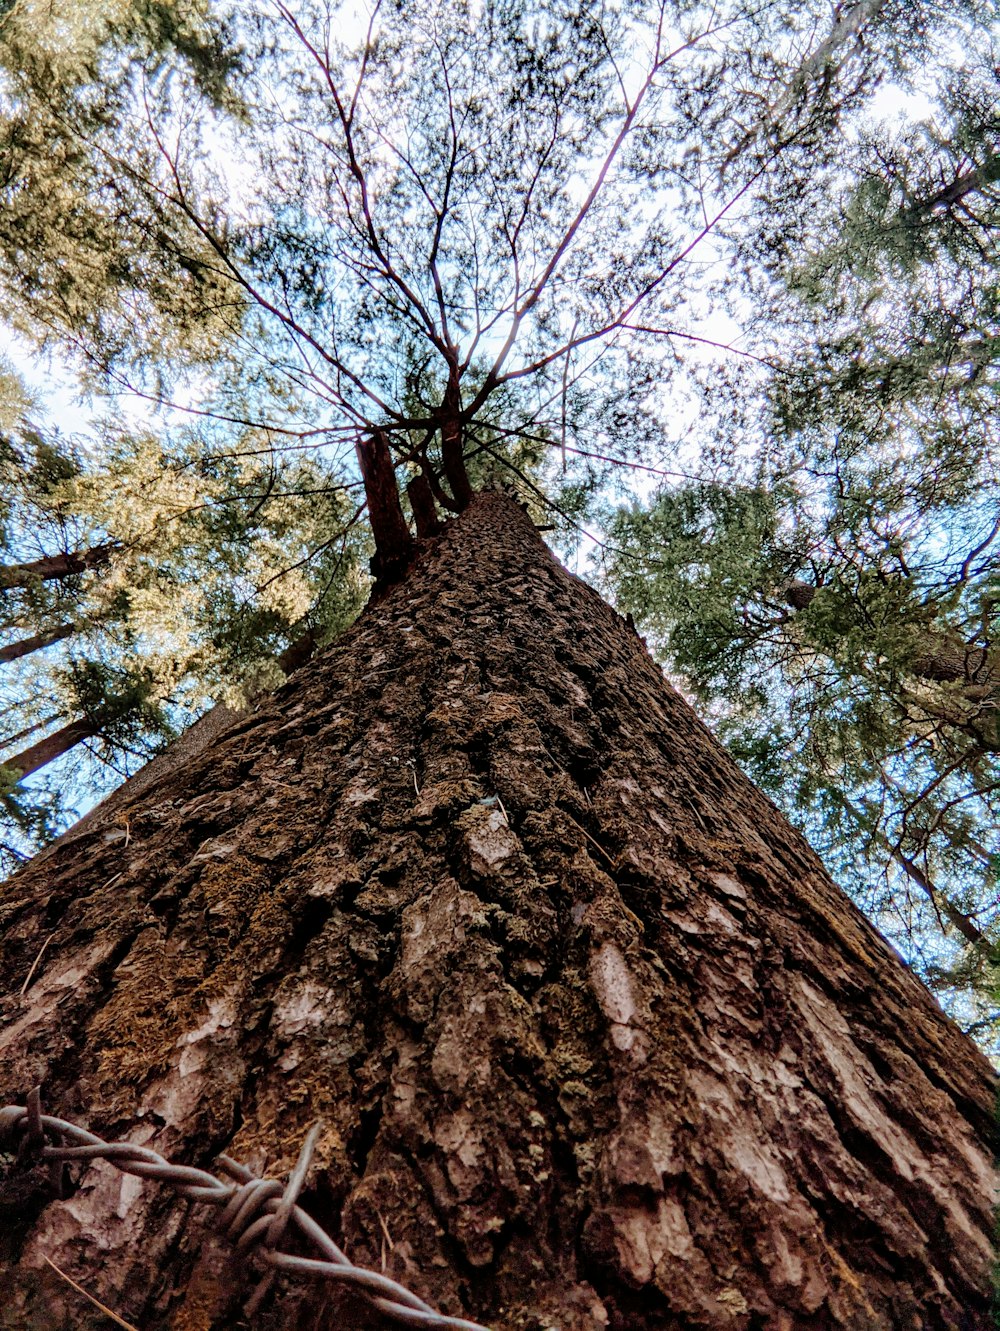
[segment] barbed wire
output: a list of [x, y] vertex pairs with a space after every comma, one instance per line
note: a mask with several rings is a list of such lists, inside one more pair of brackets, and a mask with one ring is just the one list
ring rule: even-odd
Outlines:
[[[186, 1199], [223, 1209], [216, 1226], [234, 1245], [236, 1256], [254, 1249], [270, 1268], [254, 1289], [243, 1311], [251, 1317], [262, 1303], [280, 1271], [323, 1278], [353, 1287], [368, 1303], [392, 1321], [433, 1331], [489, 1331], [478, 1323], [441, 1314], [401, 1284], [376, 1271], [355, 1265], [314, 1219], [297, 1205], [320, 1129], [317, 1123], [309, 1132], [287, 1183], [257, 1177], [245, 1166], [223, 1154], [216, 1163], [229, 1182], [201, 1168], [173, 1164], [149, 1147], [123, 1142], [109, 1142], [80, 1126], [42, 1112], [40, 1087], [28, 1094], [25, 1106], [9, 1105], [0, 1110], [0, 1147], [15, 1142], [19, 1159], [34, 1155], [50, 1163], [50, 1179], [58, 1197], [66, 1197], [66, 1168], [69, 1163], [104, 1159], [126, 1174], [167, 1184]], [[322, 1254], [322, 1258], [304, 1257], [281, 1250], [278, 1246], [290, 1223]]]

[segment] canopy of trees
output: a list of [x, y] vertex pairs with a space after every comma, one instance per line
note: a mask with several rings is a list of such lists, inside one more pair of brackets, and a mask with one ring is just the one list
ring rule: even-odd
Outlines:
[[[849, 160], [850, 176], [818, 199], [806, 247], [768, 238], [778, 287], [768, 302], [756, 270], [746, 284], [758, 294], [754, 330], [769, 350], [763, 385], [765, 431], [743, 457], [720, 455], [701, 481], [670, 487], [614, 516], [607, 574], [621, 601], [648, 624], [671, 662], [709, 706], [739, 759], [809, 830], [830, 864], [895, 936], [908, 937], [925, 974], [944, 990], [972, 988], [985, 1026], [996, 999], [1000, 661], [996, 650], [1000, 503], [997, 427], [997, 78], [990, 57], [968, 59], [944, 87], [932, 122], [860, 135]], [[710, 389], [732, 403], [734, 388], [716, 381]], [[764, 342], [780, 317], [785, 332]]]
[[319, 455], [282, 457], [250, 430], [221, 450], [199, 433], [169, 441], [106, 419], [100, 423], [99, 445], [39, 427], [21, 381], [9, 374], [0, 378], [7, 418], [0, 442], [4, 502], [0, 519], [0, 618], [6, 643], [0, 650], [4, 814], [9, 828], [2, 851], [13, 862], [108, 785], [101, 769], [120, 779], [214, 700], [239, 706], [258, 690], [275, 684], [316, 646], [351, 620], [365, 597], [368, 580], [359, 561], [367, 539], [360, 525], [359, 485], [337, 480]]
[[[118, 765], [205, 705], [276, 679], [281, 651], [334, 632], [365, 594], [362, 479], [375, 543], [372, 574], [387, 581], [444, 513], [460, 511], [483, 479], [507, 480], [573, 544], [596, 532], [607, 584], [663, 645], [666, 661], [708, 701], [734, 750], [827, 848], [833, 866], [933, 981], [976, 1000], [983, 1021], [995, 982], [997, 475], [994, 437], [997, 153], [995, 13], [972, 3], [626, 3], [604, 7], [399, 3], [344, 10], [320, 2], [77, 5], [70, 19], [33, 0], [15, 0], [0, 18], [0, 274], [11, 324], [40, 351], [58, 352], [99, 405], [90, 432], [55, 431], [9, 375], [5, 382], [2, 668], [9, 706], [3, 758], [13, 850], [54, 829], [66, 769], [50, 765], [47, 790], [28, 771], [39, 759], [84, 743]], [[149, 407], [140, 427], [120, 410], [123, 400]], [[402, 509], [383, 480], [391, 467], [402, 483]], [[911, 98], [898, 121], [886, 89]]]

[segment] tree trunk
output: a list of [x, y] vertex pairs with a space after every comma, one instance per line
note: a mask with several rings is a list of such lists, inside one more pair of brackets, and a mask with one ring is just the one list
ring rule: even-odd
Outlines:
[[801, 113], [804, 95], [818, 84], [824, 93], [835, 84], [836, 77], [853, 53], [842, 51], [846, 44], [853, 43], [855, 51], [862, 47], [867, 30], [885, 7], [885, 0], [858, 0], [853, 5], [835, 5], [833, 23], [825, 38], [804, 58], [773, 105], [765, 108], [761, 120], [727, 152], [725, 160], [726, 165], [738, 159], [752, 140], [774, 130], [781, 131], [784, 119], [791, 113], [796, 117]]
[[[272, 1177], [290, 1167], [312, 1123], [322, 1125], [304, 1203], [355, 1261], [395, 1276], [436, 1306], [503, 1331], [838, 1331], [985, 1331], [989, 1319], [995, 1120], [993, 1070], [826, 875], [805, 843], [736, 769], [616, 614], [553, 559], [512, 500], [483, 494], [354, 626], [252, 715], [241, 718], [118, 810], [119, 830], [99, 821], [12, 879], [0, 954], [6, 1022], [0, 1035], [0, 1103], [19, 1103], [40, 1082], [47, 1112], [203, 1167], [221, 1151]], [[41, 1168], [11, 1169], [0, 1224], [10, 1269], [0, 1301], [0, 1327], [42, 1331], [105, 1324], [44, 1262], [45, 1257], [142, 1331], [218, 1331], [239, 1326], [247, 1259], [230, 1264], [202, 1209], [97, 1163], [67, 1201], [51, 1201]], [[330, 1286], [283, 1276], [252, 1324], [261, 1331], [384, 1325]]]
[[8, 663], [33, 653], [68, 637], [76, 631], [76, 624], [67, 622], [31, 636], [6, 645], [0, 649], [0, 663]]
[[370, 522], [376, 548], [372, 569], [377, 584], [394, 581], [404, 570], [413, 552], [413, 540], [402, 511], [392, 458], [384, 432], [376, 430], [359, 441], [356, 450], [364, 484]]
[[449, 366], [449, 378], [440, 410], [441, 452], [442, 467], [453, 497], [455, 509], [462, 512], [472, 500], [473, 492], [467, 471], [464, 456], [464, 431], [462, 421], [461, 387], [456, 356]]
[[958, 174], [949, 184], [918, 199], [899, 211], [898, 220], [909, 226], [922, 221], [936, 208], [948, 209], [960, 203], [971, 195], [986, 189], [1000, 181], [1000, 153], [987, 151], [982, 164]]
[[82, 551], [60, 553], [22, 564], [0, 566], [0, 590], [28, 587], [37, 582], [61, 580], [89, 569], [104, 566], [119, 547], [112, 543], [103, 543]]
[[90, 718], [80, 718], [67, 723], [55, 732], [14, 756], [4, 760], [3, 766], [18, 770], [21, 780], [40, 770], [56, 759], [64, 755], [81, 742], [99, 733], [99, 727]]

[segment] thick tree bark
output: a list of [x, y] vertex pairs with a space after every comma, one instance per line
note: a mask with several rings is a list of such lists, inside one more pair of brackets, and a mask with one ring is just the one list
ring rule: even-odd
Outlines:
[[106, 564], [118, 547], [112, 543], [103, 543], [82, 551], [60, 553], [22, 564], [0, 566], [0, 590], [28, 587], [37, 582], [60, 580]]
[[[353, 628], [252, 715], [239, 719], [104, 822], [47, 853], [5, 887], [0, 1105], [42, 1083], [47, 1111], [202, 1166], [221, 1150], [269, 1174], [289, 1168], [312, 1122], [322, 1123], [306, 1204], [355, 1260], [395, 1275], [438, 1306], [505, 1331], [839, 1331], [984, 1331], [989, 1324], [995, 1079], [992, 1069], [827, 877], [806, 844], [744, 778], [675, 693], [624, 622], [554, 561], [513, 501], [483, 494]], [[86, 1325], [87, 1308], [44, 1262], [45, 1256], [143, 1331], [217, 1331], [238, 1326], [242, 1280], [196, 1209], [99, 1164], [68, 1201], [49, 1201], [41, 1169], [10, 1171], [0, 1225], [9, 1265], [0, 1300], [0, 1327], [48, 1331]], [[260, 1331], [380, 1324], [335, 1293], [287, 1279], [254, 1321]]]
[[74, 623], [68, 622], [6, 645], [0, 649], [0, 663], [9, 663], [51, 645], [72, 635], [77, 630]]

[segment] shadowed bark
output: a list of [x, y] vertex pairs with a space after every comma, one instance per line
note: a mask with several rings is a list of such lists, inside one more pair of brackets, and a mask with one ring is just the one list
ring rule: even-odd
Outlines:
[[[2, 890], [0, 1104], [42, 1082], [48, 1111], [197, 1164], [223, 1150], [258, 1170], [287, 1170], [312, 1122], [323, 1124], [304, 1203], [357, 1261], [395, 1275], [438, 1306], [505, 1331], [890, 1331], [987, 1331], [990, 1299], [995, 1074], [828, 877], [804, 842], [735, 768], [615, 613], [556, 563], [513, 501], [483, 494], [347, 632], [253, 714], [239, 718], [92, 828], [45, 853]], [[45, 1255], [142, 1331], [236, 1329], [248, 1262], [230, 1266], [194, 1208], [100, 1166], [67, 1202], [49, 1201], [42, 1169], [9, 1171], [0, 1211], [5, 1259], [0, 1327], [54, 1331], [85, 1325], [80, 1299], [43, 1264]], [[262, 1330], [379, 1325], [336, 1291], [281, 1281], [254, 1325]], [[22, 1001], [17, 993], [48, 939]]]
[[437, 513], [432, 489], [428, 477], [421, 473], [413, 477], [407, 484], [407, 494], [413, 514], [418, 538], [425, 539], [438, 535], [441, 529], [441, 523]]
[[369, 518], [377, 551], [372, 561], [372, 570], [377, 582], [390, 582], [402, 573], [412, 554], [413, 540], [402, 511], [391, 454], [384, 434], [377, 429], [357, 443], [357, 452], [366, 494]]
[[464, 434], [461, 415], [462, 407], [457, 361], [451, 360], [449, 378], [440, 410], [441, 454], [442, 467], [453, 497], [455, 510], [462, 512], [472, 500], [473, 494], [464, 459]]

